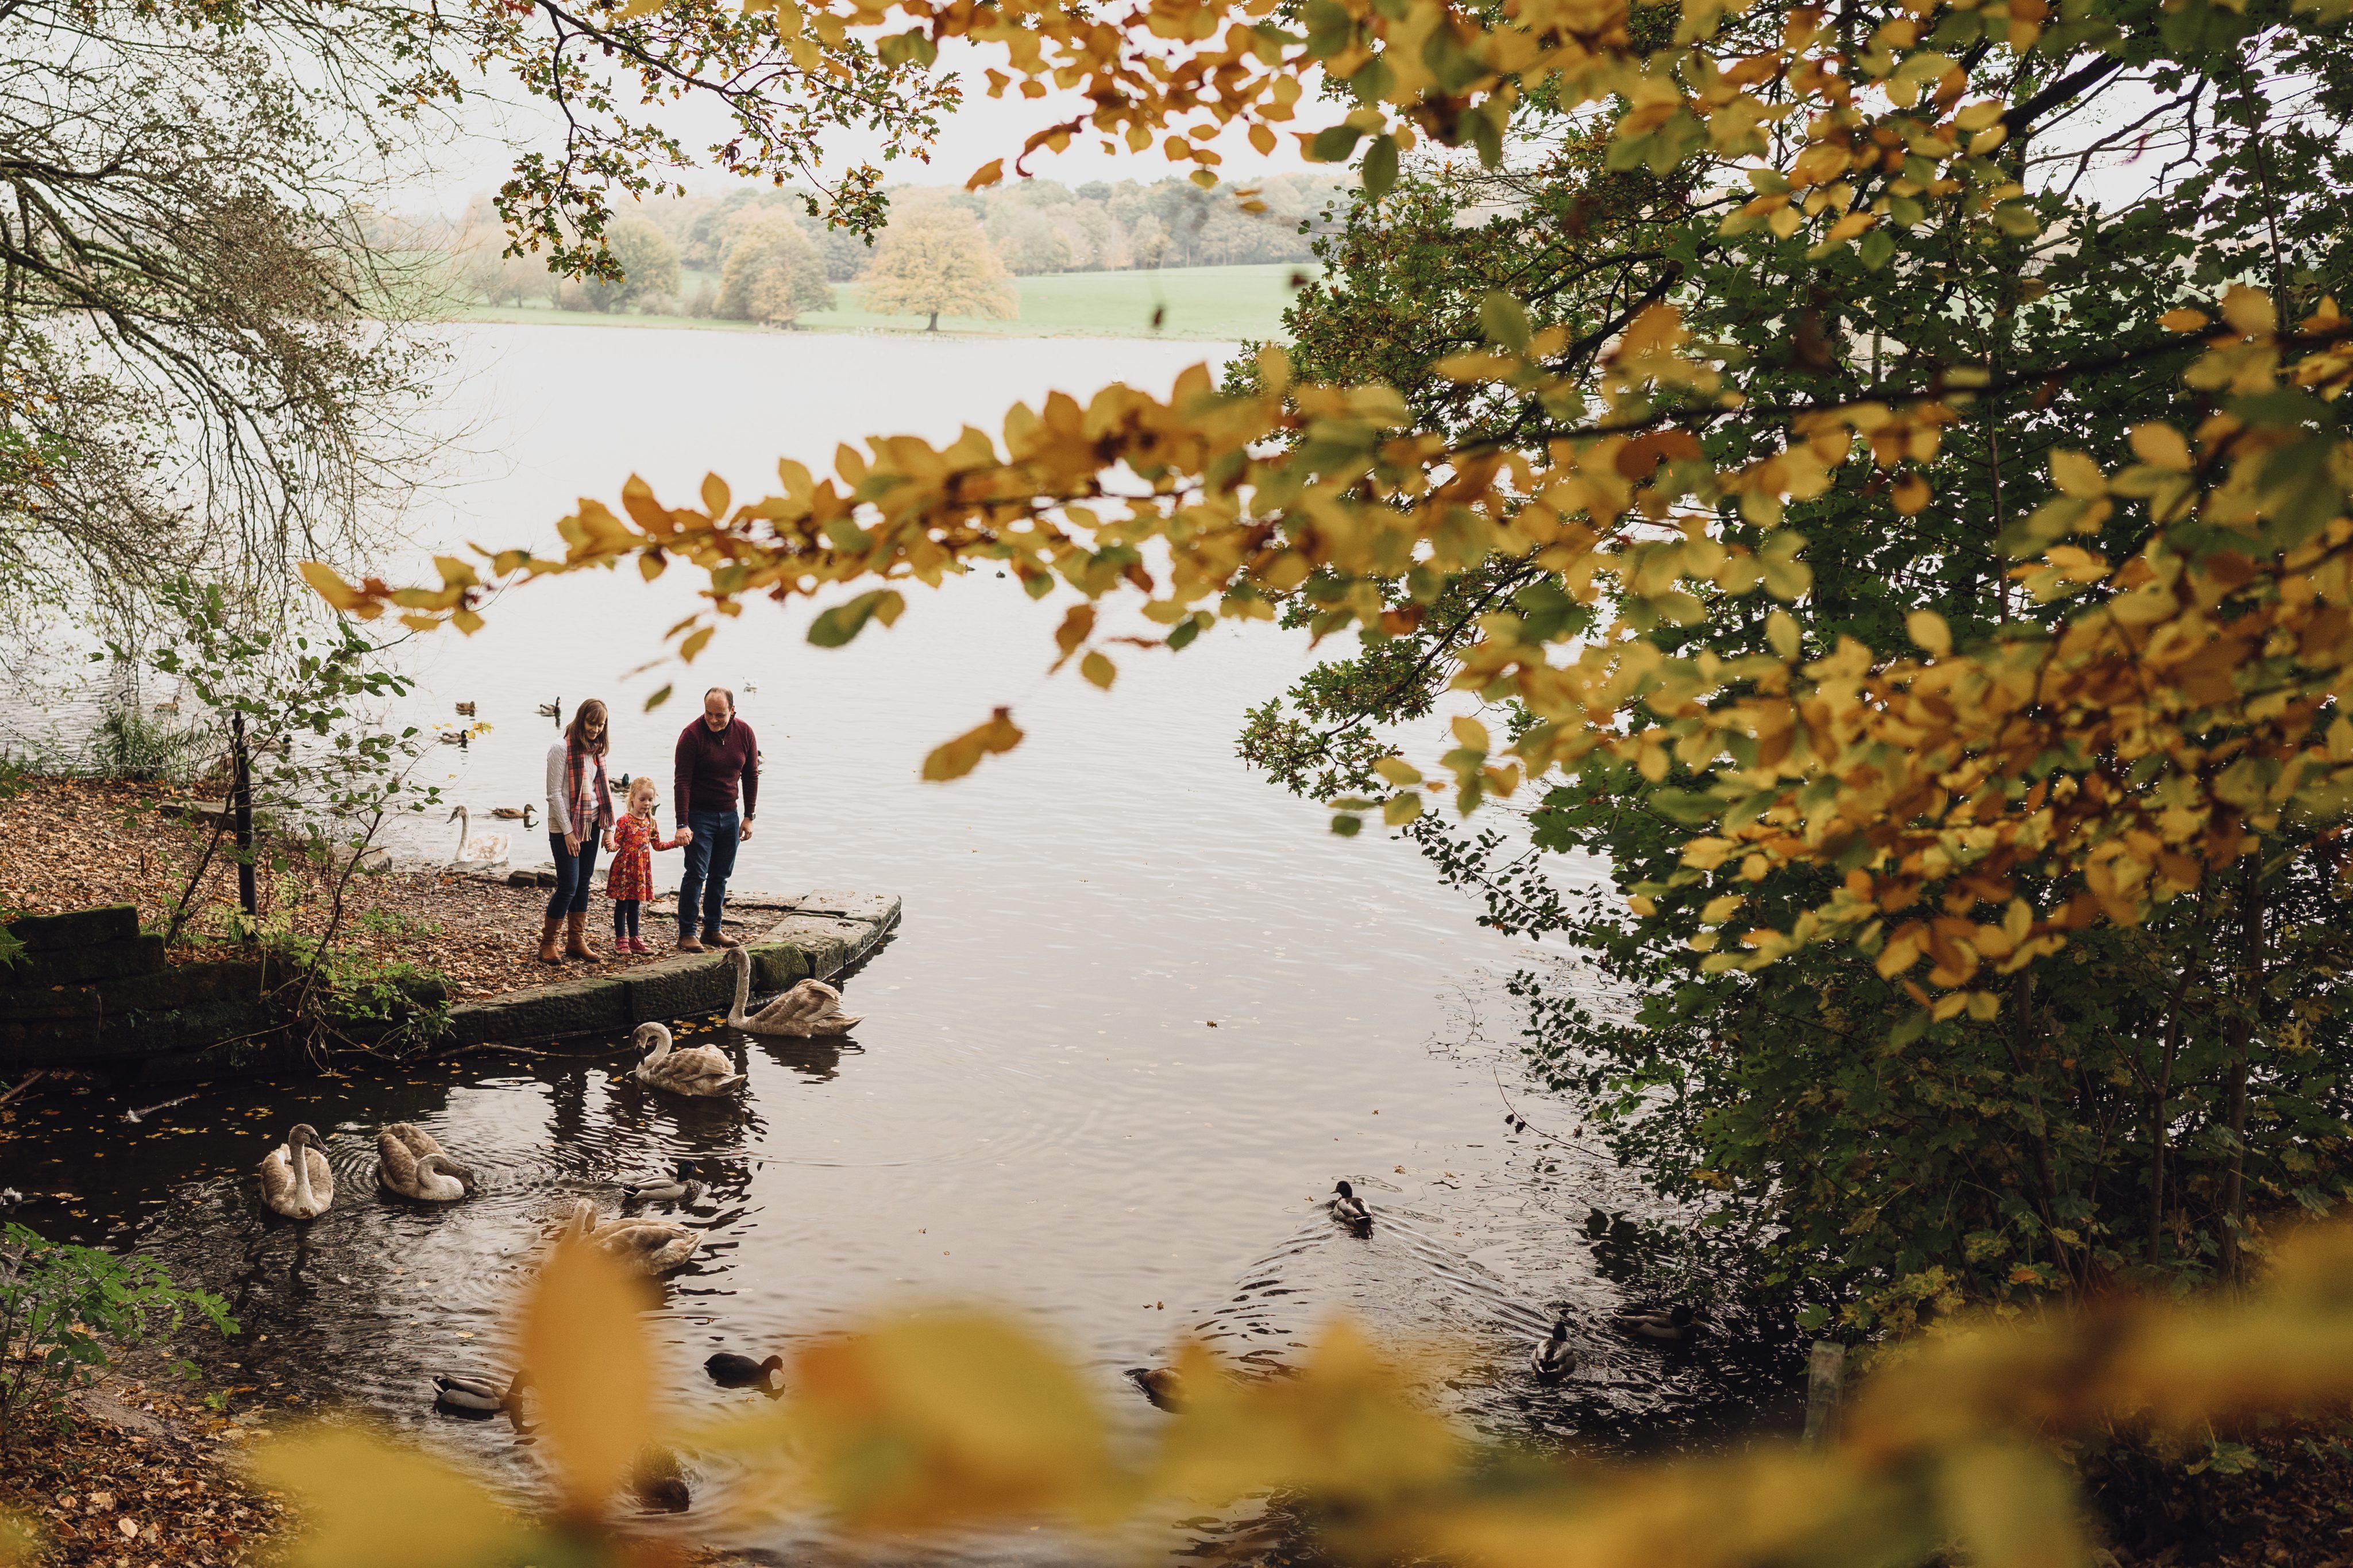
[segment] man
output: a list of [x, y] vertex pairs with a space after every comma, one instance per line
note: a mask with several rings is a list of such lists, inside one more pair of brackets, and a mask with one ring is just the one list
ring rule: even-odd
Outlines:
[[[705, 693], [702, 716], [687, 726], [679, 738], [675, 754], [675, 808], [685, 860], [678, 904], [680, 925], [678, 950], [690, 952], [707, 951], [697, 936], [698, 909], [702, 935], [712, 947], [733, 948], [741, 943], [723, 933], [722, 922], [727, 881], [733, 871], [738, 840], [752, 837], [759, 779], [758, 745], [750, 727], [735, 716], [733, 692], [716, 686]], [[742, 795], [740, 819], [737, 812], [739, 783]]]

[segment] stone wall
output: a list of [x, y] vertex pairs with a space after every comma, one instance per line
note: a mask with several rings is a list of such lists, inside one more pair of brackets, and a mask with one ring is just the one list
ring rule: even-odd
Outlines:
[[[97, 1069], [121, 1079], [153, 1081], [201, 1079], [237, 1071], [300, 1070], [309, 1064], [270, 995], [273, 977], [261, 961], [166, 964], [160, 937], [141, 934], [134, 908], [122, 905], [58, 915], [26, 917], [7, 926], [26, 951], [18, 963], [0, 967], [0, 1073], [39, 1068]], [[637, 1023], [723, 1011], [733, 997], [733, 970], [723, 953], [682, 954], [608, 974], [558, 981], [449, 1008], [440, 1046], [530, 1043], [609, 1032], [618, 1037]], [[751, 898], [731, 901], [766, 915], [772, 923], [750, 942], [755, 994], [774, 993], [806, 976], [831, 980], [871, 953], [901, 919], [899, 900], [880, 895], [822, 891], [790, 899]]]

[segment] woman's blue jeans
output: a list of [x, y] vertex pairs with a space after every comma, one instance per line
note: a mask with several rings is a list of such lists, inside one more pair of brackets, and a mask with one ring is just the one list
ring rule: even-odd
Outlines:
[[678, 902], [681, 941], [697, 937], [697, 908], [701, 910], [702, 931], [715, 934], [721, 931], [726, 887], [735, 862], [740, 827], [738, 814], [733, 810], [704, 812], [691, 811], [687, 825], [694, 837], [684, 847], [684, 864]]
[[568, 852], [564, 834], [551, 832], [549, 837], [557, 885], [547, 907], [547, 918], [555, 920], [568, 913], [585, 913], [588, 907], [592, 879], [600, 843], [599, 832], [593, 827], [582, 837], [579, 853], [575, 856]]

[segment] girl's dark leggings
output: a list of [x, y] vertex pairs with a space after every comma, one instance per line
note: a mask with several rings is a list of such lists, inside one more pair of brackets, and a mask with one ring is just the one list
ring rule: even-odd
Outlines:
[[639, 925], [640, 900], [615, 900], [614, 910], [614, 930], [616, 938], [635, 938], [640, 935]]

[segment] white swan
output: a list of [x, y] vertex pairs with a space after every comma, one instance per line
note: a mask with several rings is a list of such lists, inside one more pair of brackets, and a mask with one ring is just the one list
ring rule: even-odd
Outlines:
[[633, 1044], [645, 1055], [628, 1075], [645, 1085], [684, 1095], [702, 1097], [724, 1094], [745, 1082], [744, 1075], [733, 1073], [732, 1061], [715, 1047], [702, 1046], [673, 1049], [670, 1031], [659, 1022], [639, 1025], [633, 1034]]
[[385, 1188], [404, 1197], [428, 1202], [453, 1202], [467, 1196], [472, 1191], [472, 1173], [447, 1153], [432, 1136], [412, 1124], [401, 1122], [385, 1125], [379, 1132], [379, 1180]]
[[727, 1022], [732, 1026], [751, 1033], [804, 1037], [845, 1035], [863, 1019], [840, 1011], [841, 994], [831, 985], [811, 979], [804, 979], [766, 1004], [758, 1013], [746, 1016], [752, 963], [747, 950], [738, 946], [728, 952], [736, 972], [736, 988]]
[[276, 1213], [290, 1218], [309, 1220], [325, 1213], [332, 1205], [335, 1184], [319, 1134], [307, 1124], [298, 1124], [290, 1131], [284, 1144], [269, 1152], [259, 1166], [265, 1204]]
[[652, 1277], [670, 1272], [686, 1264], [700, 1247], [701, 1233], [675, 1222], [631, 1218], [599, 1223], [595, 1201], [586, 1197], [575, 1200], [571, 1221], [565, 1233], [570, 1240], [592, 1246], [637, 1271]]
[[470, 812], [467, 806], [459, 805], [448, 819], [460, 823], [460, 838], [452, 864], [466, 867], [487, 867], [506, 863], [509, 855], [510, 841], [508, 834], [495, 832], [474, 837], [470, 832]]

